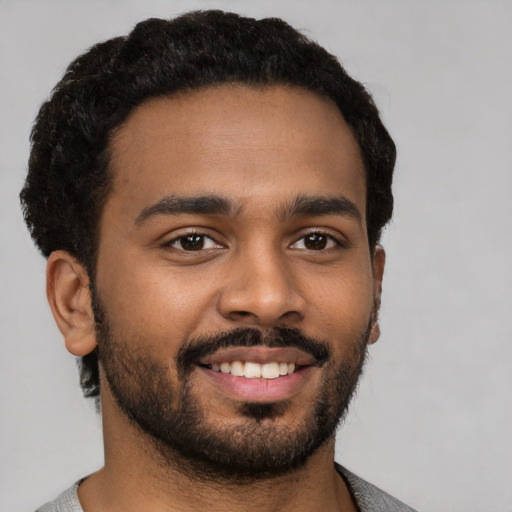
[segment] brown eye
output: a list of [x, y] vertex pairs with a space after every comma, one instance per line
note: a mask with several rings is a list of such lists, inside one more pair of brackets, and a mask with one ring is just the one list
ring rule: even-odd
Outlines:
[[312, 250], [321, 250], [326, 248], [328, 240], [327, 236], [319, 233], [314, 233], [304, 237], [304, 245], [307, 249]]
[[166, 247], [170, 247], [178, 250], [190, 252], [199, 251], [210, 249], [218, 249], [223, 247], [217, 243], [217, 242], [207, 235], [195, 233], [191, 233], [176, 238], [165, 244]]
[[200, 250], [204, 248], [204, 239], [205, 237], [201, 235], [192, 234], [187, 236], [182, 237], [178, 240], [180, 245], [182, 249], [189, 251], [193, 251]]
[[334, 237], [320, 232], [311, 232], [301, 238], [291, 246], [291, 249], [301, 250], [316, 251], [321, 251], [333, 248], [342, 245]]

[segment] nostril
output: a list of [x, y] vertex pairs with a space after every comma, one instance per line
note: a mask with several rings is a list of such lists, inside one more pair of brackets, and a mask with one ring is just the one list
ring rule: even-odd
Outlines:
[[302, 316], [299, 312], [295, 311], [288, 311], [281, 315], [281, 319], [290, 319], [295, 317], [296, 316], [302, 317], [300, 316]]
[[279, 289], [272, 289], [267, 286], [247, 285], [240, 287], [236, 285], [226, 286], [218, 296], [217, 309], [221, 316], [232, 321], [236, 321], [246, 324], [257, 324], [263, 326], [272, 326], [282, 323], [290, 324], [302, 321], [305, 311], [305, 303], [304, 298], [284, 283]]
[[230, 314], [233, 316], [240, 317], [247, 317], [254, 316], [251, 312], [247, 311], [234, 311]]
[[278, 317], [274, 317], [274, 316], [270, 319], [266, 319], [261, 317], [256, 314], [249, 311], [240, 310], [236, 310], [229, 313], [227, 317], [234, 321], [238, 321], [256, 323], [263, 323], [265, 322], [272, 323], [276, 322], [279, 323], [300, 322], [303, 318], [302, 314], [298, 312], [294, 311], [288, 311]]

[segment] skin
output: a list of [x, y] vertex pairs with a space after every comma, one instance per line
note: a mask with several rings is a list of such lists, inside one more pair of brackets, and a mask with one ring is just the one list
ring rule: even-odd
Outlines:
[[[383, 248], [369, 249], [366, 228], [366, 191], [363, 165], [358, 145], [336, 106], [331, 101], [302, 89], [277, 86], [261, 88], [227, 85], [151, 100], [136, 108], [114, 135], [111, 146], [112, 188], [101, 217], [96, 289], [112, 325], [129, 350], [150, 350], [168, 365], [169, 386], [179, 386], [174, 359], [184, 339], [250, 326], [263, 329], [276, 326], [300, 328], [305, 334], [327, 342], [335, 359], [347, 358], [380, 302], [384, 257]], [[119, 409], [102, 374], [101, 384], [106, 466], [79, 486], [79, 497], [85, 512], [95, 511], [288, 510], [298, 511], [356, 510], [348, 489], [333, 467], [334, 439], [329, 440], [299, 469], [290, 474], [244, 486], [197, 482], [172, 467], [157, 464], [153, 446]], [[62, 250], [50, 255], [47, 272], [49, 301], [70, 353], [85, 355], [96, 347], [87, 273], [80, 263]], [[220, 428], [241, 422], [235, 398], [209, 382], [200, 371], [192, 372], [190, 383], [209, 424]], [[235, 207], [228, 214], [162, 213], [141, 220], [141, 213], [171, 194], [187, 197], [214, 194], [230, 200]], [[305, 384], [294, 391], [282, 416], [271, 420], [286, 428], [298, 429], [314, 405], [325, 368], [312, 368]], [[299, 196], [347, 198], [356, 208], [360, 217], [340, 213], [283, 215]], [[181, 238], [191, 233], [206, 234], [206, 247], [199, 251], [184, 251]], [[304, 236], [313, 233], [327, 235], [325, 248], [311, 249], [305, 246]], [[369, 342], [379, 339], [378, 323], [374, 317]]]

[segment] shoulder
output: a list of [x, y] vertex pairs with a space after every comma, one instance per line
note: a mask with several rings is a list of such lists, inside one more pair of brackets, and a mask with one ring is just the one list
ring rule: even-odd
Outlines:
[[336, 468], [338, 472], [343, 478], [348, 486], [361, 512], [417, 512], [416, 510], [406, 505], [382, 490], [367, 482], [336, 463]]
[[82, 480], [80, 480], [61, 494], [54, 500], [37, 509], [36, 512], [83, 512], [83, 510], [78, 499], [77, 492], [78, 487]]

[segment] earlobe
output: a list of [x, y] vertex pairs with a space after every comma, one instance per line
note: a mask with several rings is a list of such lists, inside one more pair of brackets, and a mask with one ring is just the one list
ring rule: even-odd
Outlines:
[[82, 264], [68, 252], [59, 250], [52, 253], [47, 260], [46, 287], [47, 297], [54, 317], [59, 329], [64, 337], [66, 347], [69, 352], [76, 356], [83, 356], [93, 351], [96, 346], [96, 338], [94, 330], [94, 317], [91, 304], [91, 297], [89, 287], [89, 278], [87, 272]]
[[382, 284], [386, 257], [384, 248], [380, 245], [376, 245], [373, 253], [372, 264], [374, 288], [374, 309], [369, 342], [373, 344], [380, 338], [380, 328], [378, 320], [378, 315], [381, 303], [382, 288]]

